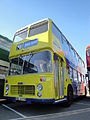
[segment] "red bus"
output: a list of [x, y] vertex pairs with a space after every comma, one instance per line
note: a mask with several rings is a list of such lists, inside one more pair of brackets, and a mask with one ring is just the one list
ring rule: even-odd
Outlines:
[[90, 46], [89, 44], [86, 48], [86, 56], [87, 68], [88, 80], [89, 92], [90, 94]]

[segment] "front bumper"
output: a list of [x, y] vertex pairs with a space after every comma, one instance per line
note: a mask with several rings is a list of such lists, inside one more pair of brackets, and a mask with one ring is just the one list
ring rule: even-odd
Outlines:
[[36, 99], [32, 98], [27, 98], [23, 99], [25, 98], [20, 98], [10, 97], [6, 97], [4, 98], [10, 101], [15, 102], [18, 100], [19, 101], [24, 101], [28, 104], [35, 103], [48, 103], [46, 104], [51, 103], [53, 104], [55, 101], [55, 99], [40, 99], [34, 98]]
[[63, 103], [67, 101], [67, 97], [64, 98], [59, 100], [55, 101], [55, 99], [40, 99], [34, 98], [36, 99], [31, 98], [27, 98], [23, 99], [25, 98], [21, 98], [9, 97], [5, 97], [6, 99], [11, 101], [16, 102], [18, 100], [19, 101], [23, 101], [27, 103], [28, 104], [37, 103], [41, 104], [39, 103], [43, 104], [42, 103], [46, 104], [44, 103], [48, 104], [50, 103], [54, 104]]

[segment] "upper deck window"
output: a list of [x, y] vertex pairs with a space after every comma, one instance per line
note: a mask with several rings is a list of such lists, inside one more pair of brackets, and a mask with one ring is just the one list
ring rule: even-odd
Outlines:
[[29, 37], [42, 33], [48, 31], [48, 21], [44, 21], [44, 22], [39, 23], [32, 25], [31, 25], [29, 33]]
[[87, 49], [87, 56], [90, 56], [90, 49]]
[[17, 32], [16, 33], [14, 37], [14, 43], [18, 42], [25, 39], [27, 36], [27, 34], [28, 28], [24, 28], [26, 29], [23, 29]]
[[58, 28], [57, 28], [53, 22], [51, 24], [51, 29], [53, 34], [60, 40], [61, 38], [60, 32]]

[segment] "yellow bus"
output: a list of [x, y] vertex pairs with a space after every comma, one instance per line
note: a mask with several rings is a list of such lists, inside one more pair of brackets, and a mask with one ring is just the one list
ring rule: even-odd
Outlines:
[[55, 103], [67, 101], [66, 102], [69, 106], [72, 102], [73, 97], [78, 96], [85, 95], [85, 66], [83, 61], [81, 58], [66, 38], [58, 28], [53, 22], [51, 19], [45, 19], [29, 25], [17, 31], [14, 36], [13, 43], [11, 46], [9, 57], [10, 63], [8, 75], [5, 79], [4, 95], [7, 99], [11, 99], [15, 101], [18, 100], [23, 100], [27, 102], [28, 103], [36, 102], [45, 103]]

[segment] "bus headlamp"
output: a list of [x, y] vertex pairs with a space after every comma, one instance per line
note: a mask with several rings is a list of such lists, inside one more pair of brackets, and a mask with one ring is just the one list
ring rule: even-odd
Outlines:
[[9, 85], [7, 83], [6, 88], [6, 90], [9, 90]]
[[40, 91], [37, 93], [38, 98], [39, 97], [43, 96], [42, 95]]
[[5, 94], [8, 95], [8, 91], [7, 90]]
[[43, 89], [43, 86], [40, 84], [37, 85], [37, 90], [40, 91]]

